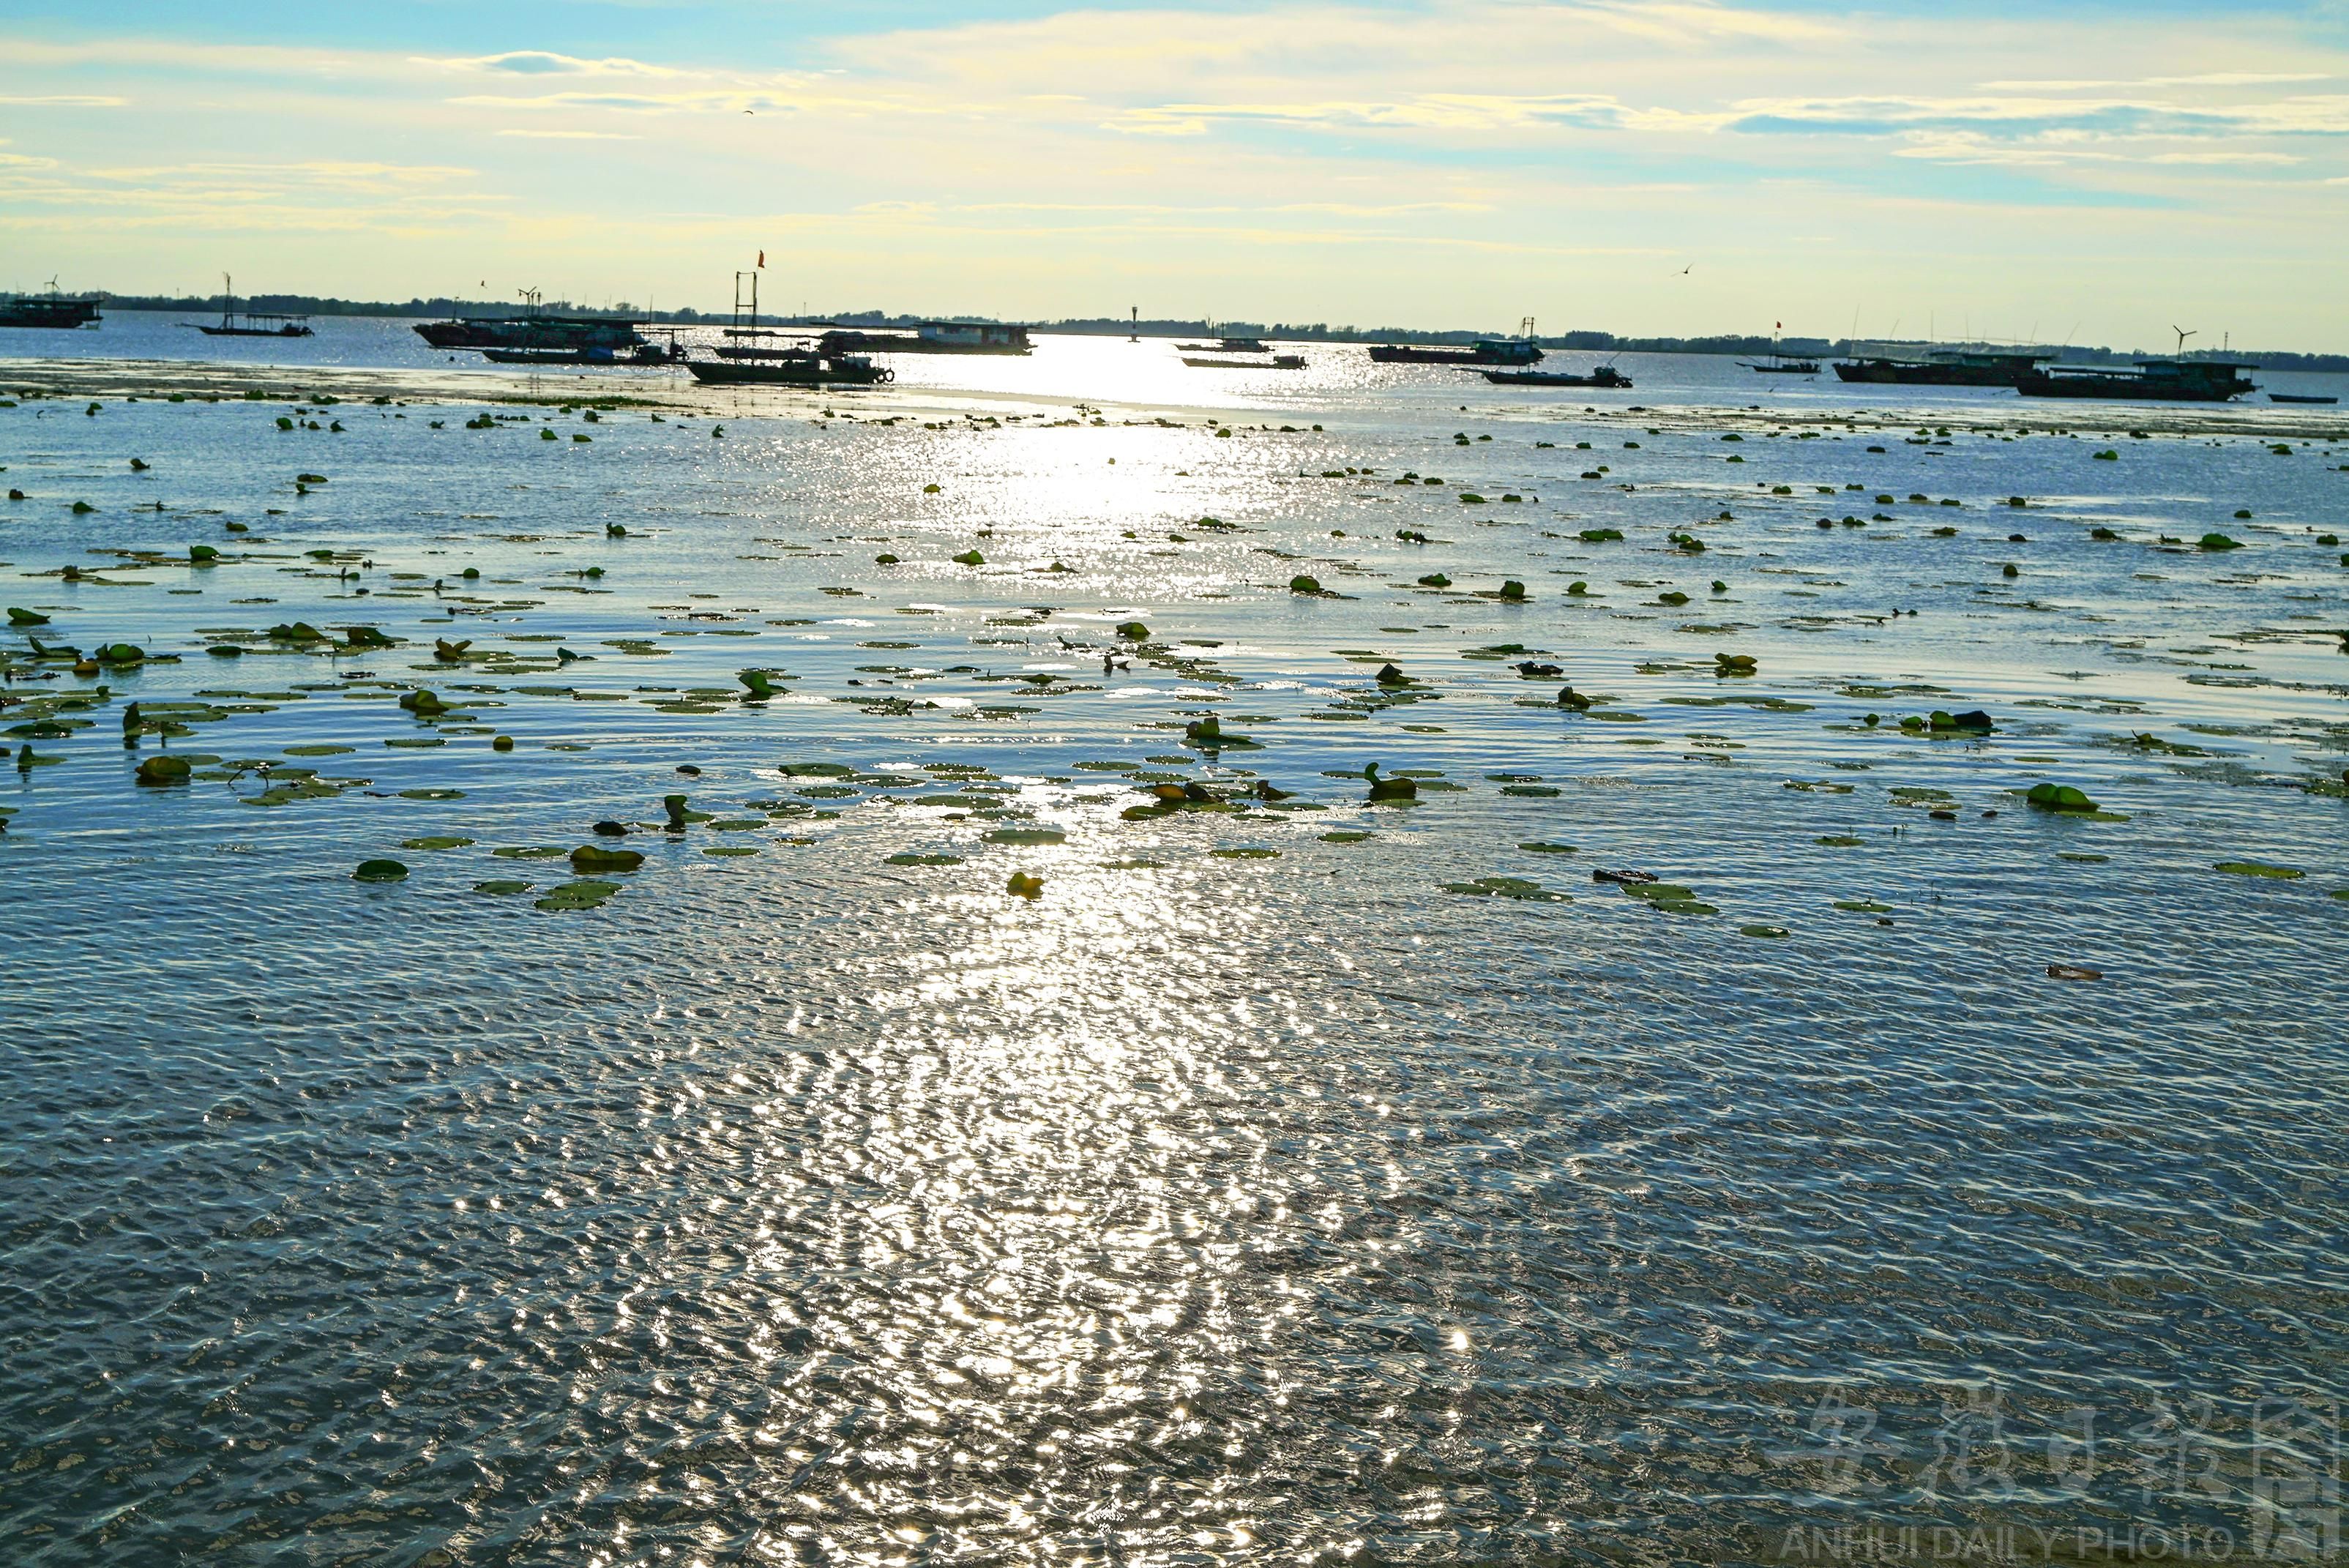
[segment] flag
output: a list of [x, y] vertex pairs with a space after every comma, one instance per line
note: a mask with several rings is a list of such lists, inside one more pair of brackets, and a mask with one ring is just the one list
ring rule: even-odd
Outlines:
[[764, 257], [764, 253], [762, 249], [758, 252], [757, 266], [762, 269], [765, 264]]

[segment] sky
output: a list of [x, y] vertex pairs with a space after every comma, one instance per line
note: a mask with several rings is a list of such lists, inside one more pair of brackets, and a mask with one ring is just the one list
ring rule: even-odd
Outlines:
[[762, 249], [764, 307], [1050, 318], [1112, 315], [1435, 327], [1603, 329], [1628, 335], [1744, 333], [2005, 338], [2155, 348], [2185, 326], [2204, 344], [2349, 352], [2349, 0], [1950, 0], [1861, 7], [1816, 0], [1386, 0], [1062, 5], [1045, 0], [513, 0], [332, 6], [267, 0], [0, 0], [0, 289], [61, 285], [129, 293], [294, 292], [363, 298], [546, 296], [719, 309]]

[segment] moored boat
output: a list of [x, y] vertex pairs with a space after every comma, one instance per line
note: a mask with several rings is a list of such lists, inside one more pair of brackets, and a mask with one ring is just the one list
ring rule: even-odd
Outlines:
[[836, 328], [824, 332], [815, 347], [826, 356], [850, 353], [1030, 355], [1033, 349], [1026, 326], [987, 323], [954, 323], [925, 322], [911, 334], [866, 332], [860, 329]]
[[2002, 350], [1942, 349], [1917, 358], [1887, 353], [1855, 354], [1831, 366], [1837, 378], [1847, 383], [2000, 387], [2012, 386], [2052, 356]]
[[1250, 370], [1274, 369], [1291, 370], [1306, 369], [1307, 361], [1301, 355], [1281, 354], [1267, 358], [1222, 358], [1187, 355], [1181, 357], [1185, 367], [1206, 369], [1226, 369]]
[[2335, 396], [2296, 394], [2270, 391], [2267, 395], [2272, 403], [2316, 405], [2335, 405], [2340, 400]]
[[1585, 375], [1532, 370], [1506, 371], [1485, 370], [1482, 373], [1489, 382], [1499, 385], [1595, 388], [1628, 389], [1633, 387], [1632, 379], [1609, 366], [1600, 365]]
[[698, 382], [714, 385], [881, 385], [895, 380], [895, 370], [875, 367], [866, 356], [850, 354], [830, 355], [803, 351], [787, 357], [750, 361], [733, 359], [689, 360], [686, 367]]
[[295, 338], [314, 336], [307, 315], [263, 312], [236, 312], [232, 276], [223, 273], [223, 310], [219, 325], [186, 323], [209, 337]]
[[1545, 358], [1544, 349], [1529, 338], [1484, 338], [1464, 347], [1381, 344], [1370, 347], [1369, 355], [1374, 362], [1482, 366], [1531, 366]]
[[0, 296], [0, 327], [50, 329], [74, 329], [97, 325], [103, 320], [100, 309], [104, 295], [67, 296], [57, 292], [54, 278], [48, 293], [37, 296]]
[[2258, 389], [2246, 373], [2259, 367], [2249, 363], [2210, 359], [2148, 359], [2136, 361], [2136, 369], [2056, 365], [2032, 370], [2016, 382], [2018, 392], [2028, 397], [2176, 401], [2222, 402]]
[[631, 350], [647, 342], [636, 321], [603, 317], [564, 317], [542, 314], [538, 308], [538, 291], [525, 291], [525, 312], [520, 316], [497, 317], [455, 317], [443, 321], [417, 324], [413, 329], [435, 348], [578, 350], [598, 348], [617, 352]]

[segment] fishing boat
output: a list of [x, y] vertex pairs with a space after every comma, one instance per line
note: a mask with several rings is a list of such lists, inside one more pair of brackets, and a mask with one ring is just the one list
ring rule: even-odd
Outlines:
[[1920, 357], [1881, 351], [1862, 354], [1855, 350], [1847, 359], [1836, 362], [1832, 368], [1838, 379], [1848, 383], [1954, 386], [2011, 387], [2053, 356], [1994, 349], [1936, 349]]
[[223, 309], [220, 324], [181, 323], [195, 327], [206, 336], [294, 338], [315, 336], [306, 315], [280, 313], [236, 312], [232, 276], [223, 273]]
[[1258, 337], [1223, 336], [1215, 344], [1196, 343], [1181, 343], [1176, 346], [1179, 352], [1187, 353], [1263, 354], [1270, 351], [1268, 345]]
[[1266, 358], [1222, 358], [1202, 356], [1184, 355], [1181, 361], [1187, 367], [1200, 369], [1224, 369], [1251, 370], [1273, 369], [1292, 370], [1306, 369], [1307, 361], [1303, 356], [1293, 354], [1280, 354]]
[[1034, 350], [1026, 327], [1019, 325], [926, 322], [919, 324], [912, 334], [867, 332], [860, 329], [836, 327], [824, 332], [817, 343], [818, 352], [828, 355], [851, 353], [1030, 355]]
[[1484, 370], [1485, 379], [1493, 384], [1537, 387], [1567, 387], [1630, 389], [1634, 385], [1631, 379], [1610, 366], [1601, 365], [1584, 375], [1531, 370], [1506, 371]]
[[818, 345], [805, 332], [770, 328], [735, 327], [723, 329], [722, 336], [730, 340], [713, 347], [712, 353], [723, 358], [740, 361], [783, 361], [798, 359], [817, 349]]
[[480, 350], [484, 358], [495, 363], [514, 365], [657, 367], [686, 363], [687, 352], [673, 334], [666, 346], [647, 342], [623, 353], [601, 347], [573, 348], [486, 348]]
[[2272, 403], [2314, 405], [2335, 405], [2340, 400], [2334, 396], [2295, 394], [2270, 391], [2267, 396]]
[[72, 329], [98, 325], [102, 320], [100, 309], [104, 295], [68, 296], [58, 293], [55, 277], [45, 295], [0, 295], [0, 327]]
[[2258, 389], [2246, 374], [2259, 368], [2253, 364], [2214, 359], [2148, 359], [2135, 361], [2135, 369], [2057, 365], [2033, 369], [2016, 383], [2018, 391], [2025, 397], [2204, 402], [2223, 402]]
[[540, 291], [527, 290], [523, 292], [525, 309], [520, 316], [495, 317], [453, 317], [444, 321], [418, 324], [413, 329], [435, 348], [475, 349], [572, 349], [604, 348], [617, 352], [634, 349], [647, 341], [639, 330], [640, 322], [611, 317], [552, 316], [539, 310]]
[[1529, 338], [1482, 338], [1464, 347], [1381, 344], [1370, 347], [1369, 356], [1374, 362], [1480, 366], [1530, 366], [1544, 358], [1544, 350]]
[[1817, 359], [1805, 356], [1787, 356], [1780, 350], [1778, 332], [1784, 327], [1781, 322], [1774, 329], [1773, 347], [1766, 359], [1761, 362], [1739, 361], [1741, 365], [1757, 373], [1815, 376], [1819, 372], [1820, 367]]
[[803, 349], [786, 357], [748, 361], [734, 359], [689, 360], [686, 367], [698, 382], [714, 385], [874, 385], [893, 382], [896, 375], [893, 369], [874, 366], [869, 357], [853, 354], [829, 355]]

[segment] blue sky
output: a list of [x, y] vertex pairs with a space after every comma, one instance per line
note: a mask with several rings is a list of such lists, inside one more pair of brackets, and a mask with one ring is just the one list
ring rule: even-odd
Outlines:
[[1471, 4], [967, 4], [427, 2], [390, 6], [16, 4], [10, 69], [0, 75], [0, 287], [47, 280], [124, 291], [239, 287], [396, 297], [447, 292], [723, 305], [732, 271], [765, 249], [770, 304], [1042, 317], [1114, 312], [1423, 326], [1599, 327], [1627, 332], [1983, 333], [2151, 345], [2175, 319], [2259, 346], [2349, 348], [2349, 307], [2336, 281], [2349, 193], [2349, 5], [2161, 0], [1847, 5], [1816, 0], [1483, 0]]

